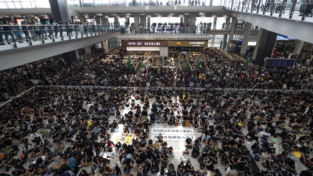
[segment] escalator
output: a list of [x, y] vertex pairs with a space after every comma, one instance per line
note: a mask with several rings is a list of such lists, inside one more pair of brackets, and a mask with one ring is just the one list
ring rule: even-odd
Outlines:
[[190, 72], [193, 71], [193, 70], [189, 62], [187, 61], [179, 61], [179, 63], [181, 70], [186, 70]]
[[136, 68], [135, 69], [136, 74], [137, 73], [141, 73], [145, 71], [147, 67], [147, 62], [145, 61], [139, 61], [137, 64]]

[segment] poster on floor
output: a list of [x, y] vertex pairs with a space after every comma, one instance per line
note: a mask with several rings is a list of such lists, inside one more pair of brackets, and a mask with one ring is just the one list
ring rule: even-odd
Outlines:
[[[192, 134], [193, 135], [184, 135], [176, 134], [178, 135], [170, 134], [165, 134], [163, 135], [162, 135], [164, 140], [179, 140], [184, 141], [188, 138], [190, 138], [194, 141], [196, 138], [197, 137]], [[156, 140], [158, 137], [158, 135], [156, 134], [152, 134], [151, 136], [151, 140], [152, 139]]]
[[169, 133], [175, 135], [179, 134], [180, 135], [193, 135], [194, 133], [193, 129], [189, 128], [191, 129], [187, 128], [185, 129], [169, 128], [151, 128], [151, 134], [157, 134], [161, 133], [162, 135], [165, 134]]

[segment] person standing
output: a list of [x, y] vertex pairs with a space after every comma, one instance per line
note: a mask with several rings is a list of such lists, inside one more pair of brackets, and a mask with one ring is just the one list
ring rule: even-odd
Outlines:
[[21, 20], [22, 30], [24, 33], [26, 37], [26, 41], [29, 42], [29, 38], [28, 25], [29, 24], [25, 18], [22, 22]]
[[22, 40], [22, 36], [19, 30], [17, 23], [14, 22], [16, 21], [12, 18], [10, 21], [10, 25], [13, 27], [11, 27], [11, 31], [13, 31], [13, 32], [16, 37], [16, 39], [18, 39], [20, 43], [24, 42]]
[[290, 9], [290, 15], [293, 15], [293, 13], [295, 9], [296, 3], [297, 5], [297, 0], [292, 0], [291, 3], [292, 1]]
[[58, 33], [59, 25], [55, 19], [53, 22], [53, 23], [55, 35], [55, 38], [58, 38], [57, 35], [58, 37]]
[[3, 33], [5, 36], [5, 38], [8, 44], [12, 44], [11, 43], [8, 38], [9, 34], [13, 39], [13, 36], [9, 26], [11, 24], [7, 21], [4, 21], [3, 28]]

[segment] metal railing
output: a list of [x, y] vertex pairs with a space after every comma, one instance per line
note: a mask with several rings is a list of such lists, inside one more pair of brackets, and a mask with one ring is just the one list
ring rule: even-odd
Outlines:
[[121, 27], [121, 35], [171, 35], [209, 35], [211, 31], [230, 31], [229, 25], [220, 25], [219, 28], [212, 28], [209, 26], [202, 25], [187, 27], [181, 27], [180, 25], [174, 26], [167, 26], [163, 25], [165, 26], [161, 26], [141, 27], [135, 27], [129, 26], [125, 27]]
[[270, 15], [270, 16], [281, 17], [286, 16], [291, 19], [296, 18], [303, 20], [307, 17], [312, 17], [313, 13], [313, 0], [258, 0], [226, 0], [225, 7], [228, 10], [240, 11], [245, 12], [257, 14]]
[[91, 1], [85, 2], [81, 0], [81, 1], [77, 2], [77, 1], [73, 3], [71, 2], [68, 4], [69, 8], [90, 7], [114, 7], [143, 6], [184, 6], [188, 7], [193, 6], [224, 6], [224, 5], [226, 1], [224, 0], [108, 0], [100, 2], [98, 1]]
[[17, 48], [19, 43], [27, 43], [31, 45], [38, 42], [43, 44], [47, 42], [51, 42], [68, 40], [88, 37], [106, 34], [120, 32], [120, 26], [96, 25], [84, 25], [75, 24], [71, 25], [21, 25], [0, 25], [0, 51], [1, 49], [1, 45], [9, 45], [13, 44], [14, 47]]

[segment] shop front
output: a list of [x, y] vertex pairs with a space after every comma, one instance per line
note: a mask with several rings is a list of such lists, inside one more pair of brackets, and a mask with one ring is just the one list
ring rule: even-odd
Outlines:
[[202, 50], [208, 46], [208, 41], [168, 41], [168, 45], [169, 53], [168, 51], [169, 58], [174, 58], [172, 59], [176, 60], [181, 56], [191, 58], [196, 57], [202, 54]]

